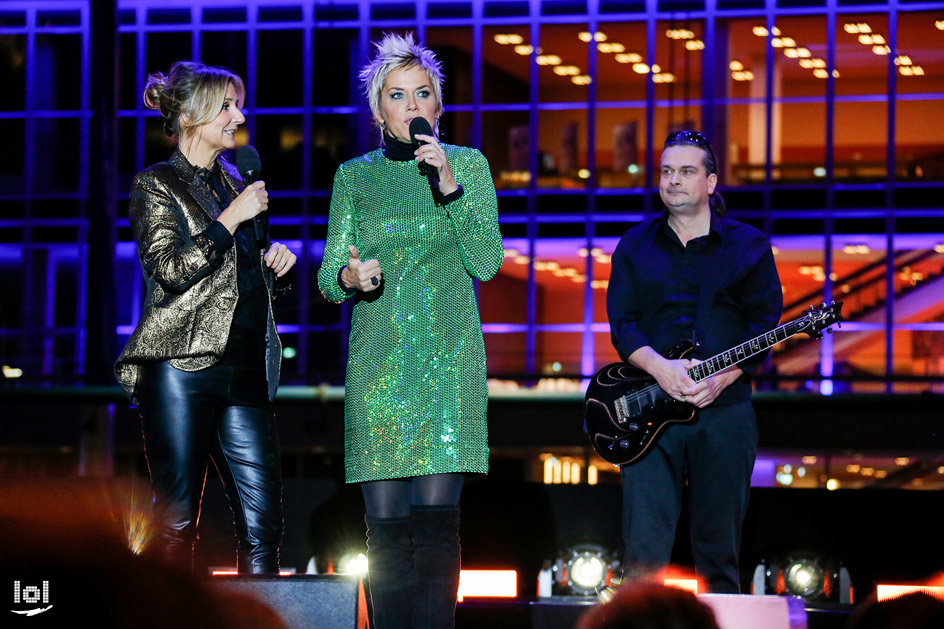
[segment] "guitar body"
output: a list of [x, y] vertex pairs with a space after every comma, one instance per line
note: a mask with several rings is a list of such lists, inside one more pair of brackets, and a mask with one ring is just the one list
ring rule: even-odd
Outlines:
[[[585, 400], [585, 428], [593, 448], [605, 460], [615, 465], [630, 465], [640, 460], [649, 452], [665, 429], [673, 424], [692, 423], [695, 419], [695, 406], [675, 400], [659, 387], [655, 380], [646, 373], [625, 363], [613, 363], [601, 369], [593, 378], [588, 387]], [[695, 383], [712, 376], [800, 333], [804, 333], [815, 339], [822, 338], [822, 331], [831, 332], [830, 325], [839, 324], [843, 320], [841, 312], [842, 302], [832, 302], [815, 309], [811, 306], [803, 317], [787, 323], [695, 365], [687, 373]], [[684, 358], [693, 348], [691, 341], [681, 341], [665, 356], [670, 359]]]
[[[676, 400], [664, 392], [649, 374], [626, 363], [612, 363], [602, 368], [591, 380], [585, 396], [585, 429], [596, 452], [607, 461], [615, 465], [630, 465], [643, 459], [669, 425], [694, 422], [696, 407]], [[684, 358], [692, 349], [691, 341], [681, 341], [665, 356], [670, 359]]]

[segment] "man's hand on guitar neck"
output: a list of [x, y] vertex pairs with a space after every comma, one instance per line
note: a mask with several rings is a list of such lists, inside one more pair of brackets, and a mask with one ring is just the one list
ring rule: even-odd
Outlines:
[[686, 359], [667, 359], [649, 346], [643, 346], [632, 353], [628, 358], [628, 362], [650, 374], [657, 382], [662, 389], [675, 399], [679, 401], [688, 402], [688, 396], [695, 395], [704, 385], [695, 382], [688, 376], [688, 370], [694, 365], [693, 361]]
[[[736, 364], [707, 378], [697, 383], [696, 388], [701, 390], [691, 395], [686, 397], [685, 401], [699, 408], [704, 408], [713, 403], [722, 392], [726, 388], [737, 380], [743, 372]], [[702, 362], [696, 359], [690, 361], [690, 368]]]
[[701, 409], [714, 402], [724, 389], [738, 379], [742, 373], [740, 367], [734, 366], [696, 383], [687, 372], [701, 361], [686, 359], [667, 359], [648, 345], [638, 349], [629, 356], [630, 363], [650, 374], [664, 391], [677, 400], [691, 404]]

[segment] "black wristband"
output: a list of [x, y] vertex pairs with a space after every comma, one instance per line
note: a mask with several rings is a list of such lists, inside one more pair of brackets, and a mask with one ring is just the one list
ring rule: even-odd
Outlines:
[[437, 202], [441, 205], [446, 205], [458, 199], [462, 196], [464, 192], [463, 188], [460, 183], [456, 190], [447, 195], [441, 195]]
[[341, 279], [341, 275], [347, 267], [347, 265], [342, 266], [337, 275], [337, 282], [339, 286], [344, 292], [349, 293], [353, 293], [358, 290], [355, 288], [349, 288], [344, 285]]

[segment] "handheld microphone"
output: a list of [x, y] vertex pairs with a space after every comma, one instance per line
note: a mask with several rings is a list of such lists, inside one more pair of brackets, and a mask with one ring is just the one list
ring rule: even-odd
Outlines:
[[[422, 117], [417, 117], [410, 120], [409, 130], [411, 143], [416, 147], [426, 143], [416, 138], [417, 134], [433, 135], [432, 129], [428, 121]], [[420, 161], [419, 168], [421, 173], [426, 175], [429, 181], [430, 188], [433, 194], [434, 199], [441, 194], [439, 190], [439, 180], [437, 168], [431, 167]]]
[[[236, 161], [238, 170], [246, 185], [250, 185], [261, 179], [261, 159], [256, 149], [250, 145], [244, 145], [237, 150]], [[268, 249], [269, 245], [268, 238], [268, 220], [267, 213], [263, 212], [253, 218], [253, 227], [256, 240], [264, 249]]]

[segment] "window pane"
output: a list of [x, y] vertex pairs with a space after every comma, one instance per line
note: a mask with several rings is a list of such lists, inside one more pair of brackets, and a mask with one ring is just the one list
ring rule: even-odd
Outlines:
[[79, 186], [79, 170], [77, 166], [78, 160], [87, 158], [80, 154], [80, 123], [78, 119], [64, 118], [36, 119], [34, 123], [34, 145], [33, 150], [34, 168], [37, 175], [33, 182], [33, 188], [35, 193], [76, 192]]
[[801, 182], [821, 181], [825, 174], [825, 139], [826, 135], [825, 128], [826, 106], [821, 101], [812, 103], [786, 103], [774, 105], [775, 117], [774, 124], [772, 162], [774, 166], [773, 179]]
[[505, 257], [501, 268], [496, 276], [488, 282], [478, 282], [478, 293], [480, 314], [483, 324], [525, 324], [527, 320], [527, 290], [529, 255], [528, 240], [506, 238], [504, 241]]
[[580, 376], [583, 334], [575, 333], [547, 332], [539, 331], [536, 335], [535, 371], [539, 374], [551, 376], [556, 375]]
[[935, 321], [944, 313], [944, 305], [941, 301], [941, 279], [944, 275], [944, 234], [927, 234], [925, 235], [904, 235], [895, 237], [896, 265], [895, 292], [896, 290], [895, 321], [905, 323], [925, 323]]
[[359, 132], [368, 135], [372, 147], [379, 145], [379, 131], [371, 124], [368, 132], [362, 129], [365, 118], [353, 115], [316, 114], [312, 122], [312, 160], [311, 185], [313, 189], [328, 190], [332, 189], [334, 175], [341, 163], [357, 156], [354, 142]]
[[[943, 32], [935, 26], [942, 20], [940, 13], [899, 13], [897, 72], [896, 77], [896, 91], [899, 96], [896, 103], [896, 175], [899, 180], [944, 180], [944, 153], [940, 150], [944, 142], [944, 126], [940, 122], [940, 113], [944, 107], [940, 94], [944, 89], [941, 79], [944, 74], [944, 58], [940, 53]], [[936, 97], [914, 99], [919, 94], [936, 94]]]
[[729, 186], [743, 185], [763, 181], [765, 177], [765, 135], [762, 129], [765, 107], [763, 103], [745, 104], [731, 104], [727, 105], [727, 118], [728, 146], [727, 157], [724, 162], [726, 170], [722, 179], [723, 184]]
[[258, 42], [256, 102], [257, 107], [292, 106], [299, 106], [303, 104], [303, 39], [301, 31], [279, 30], [281, 31], [258, 31]]
[[192, 35], [188, 32], [154, 32], [146, 34], [146, 51], [145, 68], [147, 73], [161, 72], [167, 74], [172, 64], [177, 61], [190, 59], [192, 55]]
[[590, 38], [586, 25], [560, 25], [552, 24], [541, 26], [541, 44], [540, 49], [530, 54], [537, 55], [538, 70], [539, 98], [540, 102], [587, 102], [588, 68], [588, 48], [593, 43], [585, 41]]
[[497, 189], [526, 188], [530, 179], [529, 166], [529, 114], [525, 111], [514, 111], [512, 112], [487, 112], [482, 115], [483, 125], [482, 150], [489, 162], [490, 169]]
[[0, 119], [0, 137], [4, 137], [4, 143], [8, 150], [0, 151], [0, 193], [6, 194], [17, 193], [22, 193], [24, 189], [24, 161], [23, 157], [25, 150], [25, 122], [21, 119]]
[[607, 188], [642, 187], [645, 182], [645, 125], [646, 113], [644, 108], [620, 108], [597, 109], [596, 148], [596, 182], [598, 187]]
[[[656, 58], [654, 66], [650, 66], [649, 70], [656, 84], [655, 95], [657, 99], [666, 99], [675, 103], [688, 103], [701, 97], [702, 53], [704, 46], [703, 35], [704, 27], [702, 22], [689, 20], [677, 21], [659, 21], [656, 30]], [[687, 119], [684, 113], [682, 119]]]
[[[835, 106], [835, 178], [840, 179], [862, 181], [883, 181], [887, 174], [887, 104], [883, 102], [837, 102]], [[873, 124], [863, 124], [862, 120], [870, 120]]]
[[[781, 321], [786, 322], [799, 318], [810, 305], [823, 303], [822, 288], [825, 277], [823, 265], [825, 240], [822, 235], [806, 236], [774, 236], [771, 240], [778, 272], [783, 289], [784, 312]], [[806, 375], [819, 375], [819, 344], [808, 341], [806, 335], [776, 345], [772, 350], [773, 364], [778, 374], [787, 376]], [[789, 389], [799, 386], [787, 380], [783, 386]], [[787, 230], [789, 225], [782, 225]]]
[[613, 346], [610, 333], [595, 333], [593, 337], [594, 339], [594, 369], [598, 370], [611, 363], [617, 362], [621, 362], [618, 354]]
[[36, 36], [34, 95], [34, 105], [36, 109], [76, 110], [80, 107], [82, 90], [81, 60], [82, 58], [81, 35], [43, 35]]
[[524, 333], [485, 333], [484, 338], [487, 362], [487, 372], [490, 377], [510, 377], [519, 376], [526, 373], [526, 345]]
[[426, 43], [435, 53], [438, 59], [442, 64], [442, 70], [445, 77], [443, 88], [443, 103], [447, 106], [451, 104], [469, 104], [473, 102], [472, 51], [473, 47], [472, 30], [466, 27], [446, 27], [427, 29]]
[[944, 152], [941, 147], [944, 146], [944, 124], [941, 124], [941, 113], [944, 109], [944, 100], [907, 100], [897, 99], [896, 104], [896, 176], [898, 180], [921, 181], [944, 181]]
[[529, 103], [529, 66], [530, 60], [528, 49], [531, 45], [528, 25], [510, 25], [483, 27], [483, 71], [482, 94], [484, 103]]
[[[22, 323], [22, 295], [24, 267], [20, 258], [21, 244], [0, 246], [0, 289], [6, 297], [7, 306], [0, 309], [0, 328], [14, 329], [19, 327]], [[18, 350], [17, 345], [12, 339], [4, 338], [0, 347], [0, 355], [6, 364], [17, 366], [16, 358]]]
[[[352, 29], [315, 29], [313, 37], [314, 58], [313, 69], [313, 91], [312, 98], [315, 106], [338, 106], [363, 103], [364, 99], [357, 77], [359, 70], [357, 66], [358, 52], [358, 42], [357, 31]], [[320, 62], [330, 58], [330, 63]]]
[[0, 110], [7, 111], [14, 111], [21, 110], [25, 107], [26, 45], [26, 39], [25, 35], [0, 34], [0, 50], [4, 50], [4, 54], [0, 55], [0, 85], [4, 85], [4, 98], [0, 100]]
[[459, 112], [451, 111], [447, 108], [440, 120], [439, 130], [440, 138], [440, 142], [462, 146], [471, 146], [472, 142], [471, 137], [473, 118], [472, 112], [462, 111]]
[[[137, 87], [139, 78], [136, 73], [136, 67], [138, 51], [137, 46], [137, 39], [135, 33], [119, 33], [118, 88], [119, 108], [125, 110], [134, 110], [143, 97]], [[139, 77], [143, 83], [145, 77]]]
[[584, 319], [585, 288], [586, 284], [587, 254], [586, 240], [582, 238], [544, 238], [537, 241], [534, 263], [537, 282], [537, 323], [544, 324], [583, 323]]
[[175, 148], [175, 142], [164, 134], [163, 127], [163, 118], [159, 116], [150, 116], [145, 119], [145, 135], [144, 158], [144, 166], [146, 167], [169, 159]]
[[587, 162], [587, 115], [585, 110], [554, 110], [539, 112], [539, 126], [538, 187], [549, 188], [584, 188], [590, 171], [586, 170]]
[[304, 139], [302, 133], [302, 116], [291, 116], [267, 115], [256, 117], [255, 143], [263, 163], [263, 176], [272, 190], [296, 189], [301, 187], [302, 155], [304, 148]]
[[886, 94], [888, 90], [887, 78], [889, 49], [888, 44], [889, 33], [887, 16], [879, 14], [852, 14], [838, 16], [836, 27], [836, 68], [840, 73], [836, 81], [836, 95], [857, 95]]
[[[833, 375], [854, 378], [850, 381], [836, 381], [831, 384], [833, 392], [871, 393], [881, 393], [885, 391], [885, 383], [876, 379], [885, 374], [885, 333], [883, 329], [862, 331], [849, 331], [835, 330], [832, 336], [833, 352]], [[811, 385], [808, 389], [816, 391], [816, 387]]]
[[78, 286], [79, 277], [77, 272], [78, 268], [74, 256], [71, 261], [56, 261], [54, 257], [51, 262], [54, 266], [55, 288], [53, 310], [53, 324], [57, 327], [76, 326], [78, 321], [77, 310], [78, 291], [86, 289]]
[[[674, 131], [686, 129], [701, 129], [701, 110], [700, 106], [681, 104], [667, 107], [657, 107], [655, 111], [655, 132], [654, 139], [655, 159], [658, 160], [661, 153], [661, 149], [668, 134]], [[715, 147], [721, 143], [713, 138], [709, 138]]]
[[596, 238], [589, 252], [594, 257], [593, 274], [593, 293], [594, 307], [593, 322], [608, 323], [608, 317], [606, 306], [606, 294], [609, 284], [609, 278], [612, 270], [611, 259], [613, 252], [618, 244], [620, 238]]
[[646, 73], [639, 64], [649, 65], [645, 58], [647, 35], [645, 22], [630, 22], [626, 23], [604, 23], [600, 25], [600, 30], [607, 39], [597, 43], [597, 101], [644, 101], [646, 92]]
[[[246, 31], [204, 31], [202, 35], [201, 50], [202, 61], [205, 65], [224, 67], [235, 73], [246, 82], [248, 74], [246, 61], [247, 39]], [[247, 85], [247, 89], [253, 90], [255, 86]], [[298, 51], [294, 56], [299, 56]]]
[[942, 14], [938, 12], [908, 12], [898, 13], [898, 45], [899, 55], [896, 59], [897, 72], [896, 79], [896, 89], [899, 94], [938, 93], [942, 92], [941, 79], [944, 74], [944, 58], [941, 54], [941, 44], [944, 33], [938, 26], [942, 19]]

